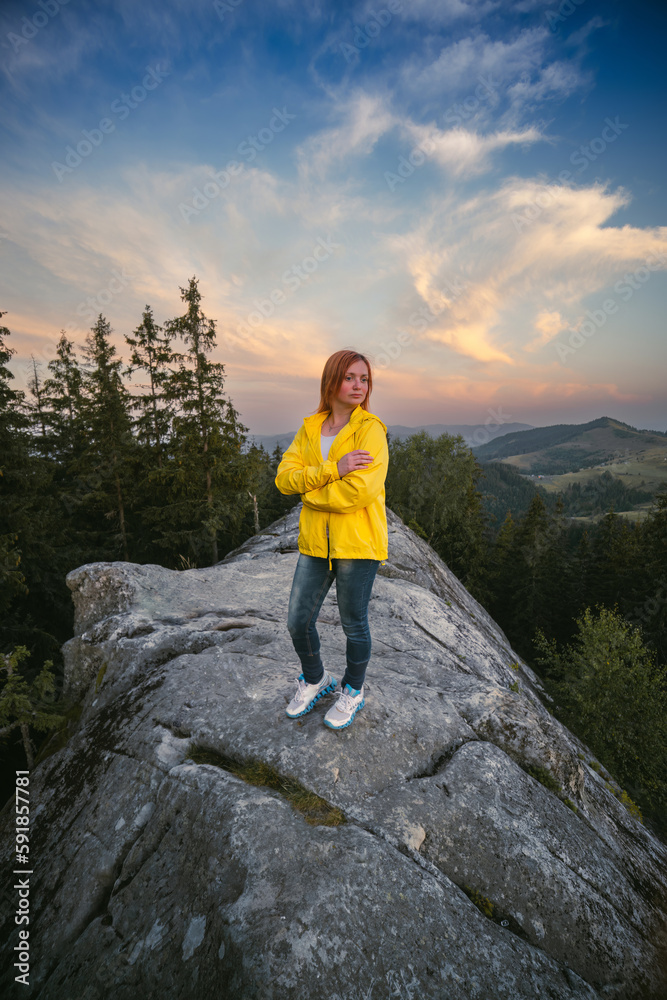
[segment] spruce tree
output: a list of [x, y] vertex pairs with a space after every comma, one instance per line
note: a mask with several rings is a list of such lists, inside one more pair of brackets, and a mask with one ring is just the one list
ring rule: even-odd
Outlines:
[[[96, 516], [89, 503], [90, 493], [98, 488], [98, 474], [90, 466], [90, 456], [85, 454], [90, 446], [90, 436], [85, 424], [84, 373], [77, 358], [74, 346], [62, 330], [56, 349], [56, 357], [48, 363], [48, 375], [42, 387], [42, 410], [47, 431], [48, 452], [53, 464], [52, 475], [52, 500], [57, 508], [57, 559], [52, 560], [53, 570], [63, 581], [67, 572], [79, 565], [102, 557], [108, 553], [99, 547], [99, 526], [96, 522]], [[70, 618], [71, 598], [66, 588], [58, 586], [57, 604], [65, 603], [64, 621]]]
[[67, 338], [63, 330], [56, 348], [56, 358], [49, 362], [48, 367], [50, 374], [43, 384], [43, 404], [54, 454], [62, 468], [66, 471], [71, 463], [80, 457], [86, 442], [83, 418], [84, 401], [83, 396], [83, 373], [77, 359], [74, 345]]
[[[29, 421], [23, 410], [26, 394], [20, 390], [13, 389], [10, 383], [15, 379], [7, 365], [15, 351], [5, 343], [10, 334], [9, 328], [0, 325], [0, 475], [5, 480], [3, 485], [7, 495], [17, 471], [27, 466], [29, 439], [28, 431]], [[0, 319], [5, 313], [0, 311]]]
[[631, 586], [635, 557], [634, 530], [629, 524], [626, 518], [620, 517], [612, 508], [599, 523], [592, 537], [590, 583], [593, 600], [609, 608], [618, 603], [623, 612], [632, 601]]
[[248, 487], [249, 495], [252, 502], [252, 509], [247, 512], [243, 524], [243, 534], [249, 536], [270, 524], [281, 517], [301, 501], [298, 495], [287, 496], [279, 492], [274, 484], [278, 467], [282, 458], [282, 452], [278, 446], [271, 456], [262, 445], [257, 446], [253, 443], [244, 455], [249, 478]]
[[628, 617], [641, 626], [647, 641], [656, 651], [661, 662], [667, 663], [667, 488], [655, 495], [653, 505], [645, 521], [635, 529], [636, 548], [633, 569], [632, 600], [629, 604]]
[[145, 372], [148, 382], [140, 386], [147, 391], [134, 396], [132, 405], [136, 412], [135, 429], [139, 443], [145, 450], [148, 467], [162, 467], [164, 447], [170, 432], [173, 404], [168, 406], [164, 393], [164, 387], [171, 373], [169, 366], [173, 359], [171, 347], [172, 336], [170, 331], [163, 337], [161, 327], [155, 321], [151, 307], [146, 305], [141, 322], [131, 337], [126, 335], [125, 340], [132, 348], [128, 375], [132, 375], [137, 371]]
[[482, 472], [461, 436], [440, 435], [436, 440], [422, 430], [403, 441], [397, 439], [389, 442], [389, 468], [386, 484], [387, 505], [399, 515], [404, 522], [421, 534], [471, 591], [483, 601], [486, 597], [483, 572], [484, 556], [483, 529], [484, 525], [481, 498], [475, 486]]
[[43, 454], [48, 455], [49, 451], [46, 404], [46, 397], [44, 385], [40, 370], [40, 365], [31, 354], [31, 364], [28, 388], [32, 399], [27, 405], [27, 410], [30, 415], [33, 433], [33, 446], [37, 447]]
[[513, 555], [515, 543], [516, 527], [511, 510], [508, 510], [489, 557], [488, 588], [490, 592], [488, 607], [492, 616], [505, 631], [511, 627], [512, 616], [514, 605], [514, 595], [516, 568], [513, 564]]
[[550, 541], [551, 525], [546, 506], [540, 494], [536, 493], [525, 516], [517, 528], [511, 559], [514, 570], [514, 582], [512, 587], [513, 607], [508, 625], [509, 637], [519, 652], [525, 655], [530, 648], [535, 628], [545, 626], [547, 617], [544, 588], [545, 572], [545, 561]]
[[[14, 633], [16, 625], [15, 617], [10, 611], [16, 598], [26, 593], [25, 578], [21, 568], [22, 545], [29, 522], [25, 510], [30, 491], [29, 421], [23, 409], [25, 394], [11, 386], [14, 376], [7, 366], [15, 352], [6, 342], [10, 335], [9, 329], [3, 324], [0, 328], [0, 589], [0, 648], [7, 649], [16, 637]], [[0, 319], [5, 313], [0, 311]]]
[[[110, 341], [112, 330], [107, 320], [100, 314], [96, 323], [88, 334], [84, 353], [88, 366], [83, 378], [83, 402], [82, 415], [85, 422], [88, 443], [79, 463], [80, 470], [86, 475], [89, 491], [83, 500], [90, 511], [117, 522], [118, 531], [113, 536], [113, 546], [117, 545], [125, 560], [129, 560], [127, 503], [133, 476], [134, 442], [131, 432], [130, 405], [129, 393], [123, 381], [124, 365]], [[102, 537], [107, 533], [101, 530]]]
[[230, 547], [238, 542], [244, 516], [250, 505], [247, 486], [247, 468], [241, 450], [247, 428], [240, 424], [237, 412], [224, 394], [225, 369], [222, 363], [212, 361], [209, 356], [216, 347], [215, 321], [206, 317], [202, 311], [197, 279], [193, 277], [186, 288], [181, 288], [181, 297], [187, 308], [183, 315], [166, 322], [165, 329], [168, 337], [180, 337], [185, 347], [185, 352], [172, 355], [177, 366], [164, 381], [165, 400], [175, 408], [169, 451], [169, 458], [159, 478], [167, 487], [167, 505], [153, 510], [152, 519], [158, 530], [160, 544], [190, 564], [207, 565], [218, 561], [220, 544]]
[[554, 511], [549, 518], [549, 528], [546, 548], [542, 560], [540, 605], [542, 610], [542, 619], [538, 624], [559, 641], [563, 641], [570, 636], [572, 619], [577, 610], [573, 607], [572, 595], [573, 577], [571, 560], [568, 546], [567, 531], [564, 514], [564, 504], [562, 496], [558, 495]]

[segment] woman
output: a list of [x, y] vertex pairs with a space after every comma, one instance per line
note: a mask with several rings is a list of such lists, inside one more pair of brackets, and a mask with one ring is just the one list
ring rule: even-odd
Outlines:
[[336, 681], [322, 665], [319, 637], [315, 625], [322, 603], [335, 577], [341, 625], [347, 637], [346, 668], [338, 698], [323, 719], [332, 730], [348, 727], [364, 704], [364, 679], [372, 647], [366, 609], [380, 562], [388, 558], [384, 484], [389, 463], [385, 424], [367, 409], [372, 386], [371, 366], [365, 356], [346, 349], [333, 354], [326, 362], [321, 381], [321, 397], [318, 411], [305, 419], [278, 467], [275, 483], [282, 494], [300, 493], [303, 504], [299, 524], [299, 554], [289, 601], [288, 628], [302, 666], [295, 695], [285, 711], [290, 718], [298, 718], [311, 710], [320, 697], [335, 690]]

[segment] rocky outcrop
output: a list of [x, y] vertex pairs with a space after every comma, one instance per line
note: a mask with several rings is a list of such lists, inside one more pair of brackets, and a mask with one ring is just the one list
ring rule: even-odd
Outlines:
[[[47, 1000], [158, 997], [287, 998], [501, 1000], [659, 1000], [667, 992], [667, 850], [630, 813], [588, 750], [551, 716], [537, 678], [512, 650], [502, 632], [428, 547], [389, 512], [390, 558], [377, 577], [369, 611], [374, 642], [364, 708], [351, 728], [335, 734], [321, 724], [329, 699], [296, 723], [284, 714], [299, 668], [286, 627], [287, 604], [297, 553], [298, 507], [212, 568], [180, 572], [122, 563], [85, 565], [68, 577], [76, 608], [76, 636], [65, 648], [69, 690], [83, 699], [79, 730], [67, 746], [42, 762], [31, 775], [31, 981], [21, 994]], [[323, 606], [319, 625], [326, 665], [340, 678], [346, 650], [333, 587]], [[17, 944], [12, 889], [3, 897], [5, 955]], [[3, 812], [4, 846], [13, 843], [14, 812]]]

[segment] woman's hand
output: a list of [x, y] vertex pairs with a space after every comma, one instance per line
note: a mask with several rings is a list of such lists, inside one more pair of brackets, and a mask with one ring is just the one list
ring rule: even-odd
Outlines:
[[350, 472], [365, 468], [371, 464], [374, 460], [373, 456], [367, 451], [362, 449], [356, 449], [346, 454], [338, 461], [337, 466], [339, 474], [341, 478]]

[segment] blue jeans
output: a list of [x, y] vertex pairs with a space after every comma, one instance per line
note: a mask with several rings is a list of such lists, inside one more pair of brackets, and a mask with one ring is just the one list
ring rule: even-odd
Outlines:
[[341, 683], [341, 690], [346, 683], [358, 691], [363, 685], [366, 669], [371, 653], [371, 640], [367, 613], [370, 596], [380, 561], [367, 559], [332, 559], [332, 571], [328, 570], [328, 559], [300, 554], [293, 579], [289, 603], [288, 628], [307, 683], [319, 683], [324, 670], [320, 654], [320, 643], [315, 624], [324, 599], [335, 578], [338, 605], [342, 626], [347, 638], [346, 655], [346, 670]]

